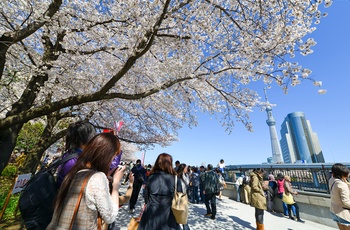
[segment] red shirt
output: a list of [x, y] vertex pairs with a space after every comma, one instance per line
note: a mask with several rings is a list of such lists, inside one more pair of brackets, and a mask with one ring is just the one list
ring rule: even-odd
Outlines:
[[278, 192], [279, 193], [284, 193], [284, 179], [280, 180], [279, 178], [276, 182], [277, 182]]

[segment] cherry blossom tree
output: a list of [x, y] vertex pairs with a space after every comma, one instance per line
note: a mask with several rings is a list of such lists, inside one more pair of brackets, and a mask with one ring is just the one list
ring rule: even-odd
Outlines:
[[[56, 114], [62, 119], [73, 116], [90, 120], [97, 126], [110, 127], [115, 120], [123, 119], [126, 125], [118, 135], [123, 139], [145, 146], [156, 143], [167, 144], [176, 139], [177, 130], [184, 125], [196, 125], [196, 113], [200, 111], [215, 116], [229, 132], [237, 122], [242, 123], [250, 130], [249, 113], [255, 107], [265, 106], [258, 94], [250, 87], [253, 82], [261, 82], [269, 87], [277, 85], [287, 92], [289, 87], [309, 78], [310, 71], [292, 60], [296, 54], [309, 55], [316, 43], [310, 36], [324, 15], [319, 8], [331, 6], [331, 0], [271, 0], [267, 1], [231, 0], [155, 0], [151, 1], [143, 0], [82, 1], [78, 0], [11, 0], [0, 3], [0, 129], [0, 173], [7, 163], [19, 132], [25, 122], [39, 118], [48, 121], [51, 114]], [[61, 131], [52, 127], [51, 135]], [[321, 82], [314, 82], [319, 87]]]

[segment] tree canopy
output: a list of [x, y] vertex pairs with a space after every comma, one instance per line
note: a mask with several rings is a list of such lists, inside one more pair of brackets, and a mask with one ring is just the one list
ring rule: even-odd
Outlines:
[[[324, 14], [320, 12], [321, 4], [327, 8], [332, 2], [328, 0], [271, 0], [267, 1], [231, 0], [166, 0], [162, 1], [124, 0], [100, 1], [56, 0], [13, 0], [0, 2], [0, 104], [0, 172], [7, 163], [19, 132], [25, 122], [39, 118], [48, 122], [54, 119], [51, 135], [58, 134], [57, 121], [71, 117], [87, 118], [98, 127], [112, 127], [115, 120], [124, 120], [125, 124], [119, 135], [124, 140], [146, 146], [156, 143], [165, 145], [176, 139], [177, 130], [185, 124], [196, 125], [196, 111], [205, 112], [214, 115], [229, 132], [237, 122], [242, 122], [250, 131], [249, 113], [253, 108], [266, 105], [251, 87], [252, 82], [262, 82], [268, 87], [278, 85], [286, 93], [289, 87], [297, 85], [304, 79], [308, 79], [311, 71], [292, 60], [297, 52], [306, 55], [312, 53], [312, 48], [316, 43], [310, 36]], [[314, 84], [320, 86], [320, 81]]]

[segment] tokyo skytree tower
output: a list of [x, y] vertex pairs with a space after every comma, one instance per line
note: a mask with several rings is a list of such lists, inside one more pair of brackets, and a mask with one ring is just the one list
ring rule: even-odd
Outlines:
[[[281, 152], [280, 143], [279, 143], [276, 129], [275, 125], [276, 123], [275, 119], [274, 119], [272, 114], [272, 110], [271, 106], [267, 106], [266, 110], [268, 119], [267, 118], [266, 122], [269, 127], [271, 144], [272, 151], [273, 163], [283, 163], [282, 155]], [[266, 102], [268, 102], [267, 94], [266, 92], [266, 88], [264, 88], [264, 90]]]

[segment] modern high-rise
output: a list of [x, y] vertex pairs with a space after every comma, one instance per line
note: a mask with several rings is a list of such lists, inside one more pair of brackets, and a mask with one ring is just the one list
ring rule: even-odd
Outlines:
[[281, 126], [281, 137], [280, 144], [282, 152], [284, 163], [294, 163], [298, 162], [307, 163], [325, 163], [322, 151], [319, 143], [317, 134], [313, 132], [309, 121], [308, 119], [307, 121], [303, 112], [294, 112], [287, 115], [283, 122]]

